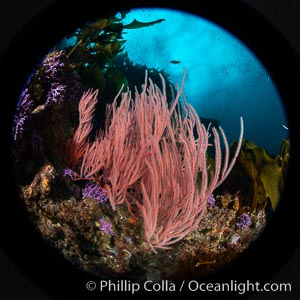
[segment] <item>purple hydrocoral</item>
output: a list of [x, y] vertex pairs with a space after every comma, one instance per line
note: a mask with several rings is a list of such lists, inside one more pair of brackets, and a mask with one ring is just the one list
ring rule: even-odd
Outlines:
[[33, 101], [29, 93], [28, 88], [25, 88], [20, 96], [19, 101], [17, 105], [17, 111], [14, 120], [14, 137], [13, 135], [14, 140], [17, 140], [17, 138], [22, 137], [24, 129], [25, 121], [28, 119], [33, 108]]
[[249, 227], [252, 223], [252, 221], [250, 217], [247, 213], [244, 213], [239, 216], [239, 221], [237, 225], [242, 229]]
[[107, 192], [97, 184], [90, 182], [89, 182], [82, 191], [82, 194], [84, 198], [90, 198], [95, 199], [100, 203], [102, 204], [108, 200]]
[[65, 68], [65, 64], [63, 61], [64, 51], [58, 51], [54, 50], [47, 55], [44, 59], [41, 64], [41, 68], [39, 74], [40, 80], [48, 87], [47, 89], [48, 91], [46, 96], [46, 100], [43, 106], [45, 109], [48, 105], [60, 103], [63, 101], [66, 94], [66, 90], [67, 86], [64, 82], [65, 78], [63, 76], [64, 72], [63, 71], [64, 66]]
[[71, 180], [74, 180], [75, 176], [75, 172], [71, 169], [70, 168], [66, 168], [65, 170], [64, 168], [64, 176], [67, 176], [71, 178]]
[[46, 101], [44, 105], [44, 109], [48, 105], [60, 103], [67, 97], [70, 99], [78, 98], [82, 95], [83, 91], [83, 87], [81, 83], [81, 79], [79, 75], [74, 71], [67, 68], [64, 62], [64, 58], [65, 54], [63, 51], [52, 50], [54, 51], [50, 52], [42, 62], [41, 67], [40, 79], [45, 82], [48, 87], [46, 90], [48, 90], [46, 97]]
[[43, 61], [41, 65], [45, 67], [45, 74], [46, 78], [50, 79], [50, 80], [56, 77], [58, 72], [60, 72], [63, 68], [65, 64], [64, 63], [62, 60], [62, 57], [64, 52], [62, 51], [53, 51], [49, 53]]
[[64, 51], [51, 50], [41, 62], [36, 70], [31, 74], [19, 99], [14, 120], [14, 125], [13, 138], [15, 141], [22, 136], [27, 123], [31, 117], [31, 113], [37, 108], [41, 111], [48, 107], [50, 107], [54, 104], [60, 104], [66, 99], [79, 99], [83, 91], [83, 87], [79, 75], [69, 66], [64, 62], [65, 56]]
[[108, 234], [113, 235], [112, 225], [105, 220], [106, 219], [100, 218], [99, 220], [100, 224], [101, 224], [99, 228], [100, 228], [101, 231], [103, 231]]
[[215, 206], [215, 202], [216, 200], [213, 194], [211, 194], [208, 198], [207, 202], [208, 206], [213, 207]]
[[83, 91], [83, 87], [81, 83], [80, 84], [81, 79], [78, 74], [74, 71], [67, 68], [64, 62], [65, 52], [61, 51], [54, 50], [48, 54], [41, 64], [41, 71], [38, 75], [38, 77], [45, 85], [45, 91], [48, 93], [44, 96], [46, 100], [43, 106], [45, 108], [49, 105], [60, 103], [67, 97], [69, 99], [79, 98]]
[[57, 82], [53, 82], [47, 95], [47, 99], [45, 105], [46, 106], [51, 103], [61, 103], [64, 99], [65, 94], [67, 86], [59, 83]]

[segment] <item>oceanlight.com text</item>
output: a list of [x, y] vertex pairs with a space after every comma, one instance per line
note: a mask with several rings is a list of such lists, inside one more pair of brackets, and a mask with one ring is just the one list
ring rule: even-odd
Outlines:
[[111, 280], [101, 280], [98, 282], [92, 281], [86, 282], [86, 288], [88, 291], [111, 292], [128, 292], [133, 294], [140, 291], [153, 292], [179, 292], [186, 291], [202, 293], [217, 292], [231, 292], [240, 294], [244, 294], [250, 292], [281, 292], [283, 293], [292, 291], [292, 283], [268, 283], [252, 282], [248, 280], [244, 282], [240, 282], [236, 280], [231, 280], [228, 282], [212, 283], [202, 282], [195, 280], [183, 281], [176, 284], [167, 280], [163, 280], [160, 282], [154, 282], [150, 280], [146, 281], [143, 283], [133, 282], [129, 280], [119, 280], [115, 281]]
[[243, 294], [247, 292], [291, 292], [292, 288], [291, 283], [265, 283], [263, 284], [259, 282], [251, 282], [248, 280], [245, 282], [239, 282], [236, 280], [231, 280], [230, 282], [216, 283], [202, 283], [195, 280], [190, 280], [192, 281], [187, 282], [189, 291], [213, 292], [236, 292], [239, 294]]

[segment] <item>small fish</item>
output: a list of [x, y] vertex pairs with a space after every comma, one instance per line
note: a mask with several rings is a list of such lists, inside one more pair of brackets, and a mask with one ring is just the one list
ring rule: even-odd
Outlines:
[[36, 114], [42, 111], [43, 109], [44, 111], [45, 105], [40, 105], [36, 107], [32, 112], [32, 114]]
[[132, 217], [130, 217], [129, 216], [128, 221], [130, 224], [135, 224], [137, 221], [137, 219]]
[[286, 130], [290, 129], [288, 127], [283, 124], [281, 124], [284, 129]]
[[195, 267], [198, 267], [202, 265], [213, 264], [216, 262], [214, 261], [205, 261], [203, 262], [197, 262], [195, 265]]
[[162, 22], [166, 20], [164, 19], [160, 19], [150, 22], [141, 22], [135, 19], [131, 22], [132, 23], [123, 26], [123, 28], [128, 29], [137, 29], [145, 27], [148, 27]]
[[238, 211], [240, 206], [239, 202], [239, 198], [237, 198], [234, 200], [233, 209], [236, 211]]
[[182, 62], [178, 60], [172, 60], [168, 62], [171, 62], [169, 63], [175, 64], [179, 64]]

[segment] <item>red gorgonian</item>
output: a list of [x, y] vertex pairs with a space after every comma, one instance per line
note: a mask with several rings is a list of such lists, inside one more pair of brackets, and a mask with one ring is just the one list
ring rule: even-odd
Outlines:
[[[224, 146], [224, 159], [222, 155], [220, 137], [216, 128], [205, 127], [193, 107], [187, 103], [183, 93], [185, 75], [169, 106], [167, 99], [165, 81], [161, 75], [162, 89], [158, 88], [148, 77], [146, 72], [145, 81], [140, 94], [136, 89], [133, 96], [131, 91], [122, 92], [123, 86], [111, 105], [107, 105], [105, 125], [104, 129], [99, 131], [94, 141], [89, 141], [89, 135], [92, 129], [92, 122], [95, 106], [98, 100], [98, 91], [88, 91], [84, 94], [79, 103], [79, 124], [73, 136], [67, 143], [67, 166], [76, 169], [77, 178], [98, 181], [106, 191], [110, 203], [113, 210], [117, 209], [118, 205], [125, 203], [130, 213], [143, 218], [145, 239], [155, 253], [157, 248], [167, 249], [192, 231], [196, 229], [206, 210], [206, 204], [209, 197], [213, 192], [226, 178], [232, 169], [240, 150], [243, 134], [243, 121], [240, 117], [240, 135], [233, 158], [229, 161], [229, 146], [223, 129], [219, 127]], [[214, 171], [207, 163], [207, 148], [214, 145], [215, 153]], [[181, 111], [179, 101], [183, 96], [183, 108]], [[122, 99], [118, 106], [116, 101], [121, 94]]]

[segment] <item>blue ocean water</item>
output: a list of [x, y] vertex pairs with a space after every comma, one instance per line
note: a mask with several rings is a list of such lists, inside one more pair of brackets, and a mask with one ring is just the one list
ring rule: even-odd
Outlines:
[[[150, 9], [133, 9], [122, 22], [129, 25], [134, 19], [143, 22], [148, 22], [160, 19], [166, 20], [149, 27], [131, 30], [125, 30], [123, 36], [126, 40], [125, 49], [133, 62], [152, 68], [164, 69], [170, 76], [171, 81], [181, 83], [184, 67], [187, 73], [184, 91], [188, 102], [193, 105], [199, 115], [206, 118], [214, 118], [218, 120], [223, 128], [229, 141], [237, 140], [239, 135], [239, 117], [242, 116], [244, 120], [244, 138], [250, 140], [263, 147], [272, 155], [276, 155], [279, 150], [281, 140], [288, 137], [288, 125], [283, 105], [277, 89], [270, 75], [255, 55], [240, 41], [226, 30], [207, 20], [191, 14], [173, 10], [148, 8]], [[169, 63], [173, 60], [181, 63]]]

